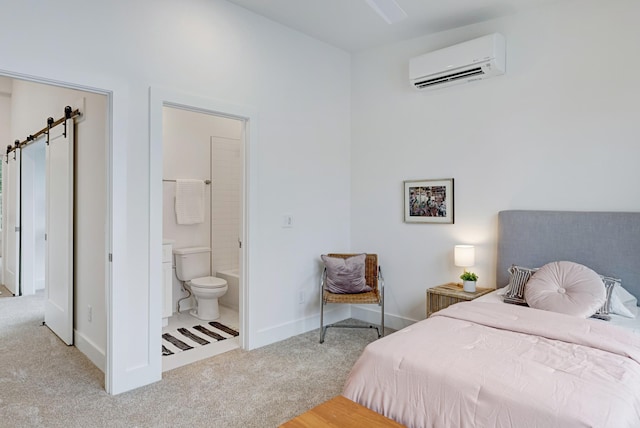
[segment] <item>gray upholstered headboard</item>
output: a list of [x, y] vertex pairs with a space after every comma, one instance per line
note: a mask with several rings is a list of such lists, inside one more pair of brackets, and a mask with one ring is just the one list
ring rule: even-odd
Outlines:
[[508, 268], [513, 264], [529, 267], [539, 267], [549, 262], [565, 260], [582, 264], [589, 267], [602, 275], [620, 278], [624, 287], [640, 300], [640, 213], [610, 212], [531, 211], [499, 211], [497, 271], [496, 275], [498, 288], [506, 286], [509, 280]]

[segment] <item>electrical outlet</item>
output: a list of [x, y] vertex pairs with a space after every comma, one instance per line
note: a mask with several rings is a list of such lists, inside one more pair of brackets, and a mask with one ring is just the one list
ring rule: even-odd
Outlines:
[[89, 322], [92, 322], [92, 306], [90, 305], [88, 305], [88, 309], [87, 316]]
[[300, 290], [299, 293], [299, 304], [301, 304], [305, 303], [305, 294], [303, 290]]

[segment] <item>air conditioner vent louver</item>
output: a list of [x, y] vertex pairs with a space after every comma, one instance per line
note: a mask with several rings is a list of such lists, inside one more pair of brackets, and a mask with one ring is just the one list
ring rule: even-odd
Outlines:
[[504, 37], [499, 33], [489, 35], [427, 53], [410, 59], [409, 66], [409, 76], [411, 84], [416, 90], [430, 90], [485, 79], [505, 73], [505, 62], [506, 46]]
[[426, 87], [440, 84], [455, 81], [453, 80], [463, 79], [472, 76], [485, 74], [481, 67], [474, 68], [459, 72], [430, 79], [416, 81], [415, 84], [416, 88], [421, 89]]

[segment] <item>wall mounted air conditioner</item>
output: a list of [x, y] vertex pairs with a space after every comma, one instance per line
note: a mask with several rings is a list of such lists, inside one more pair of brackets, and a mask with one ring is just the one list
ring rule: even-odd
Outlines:
[[488, 78], [505, 73], [505, 39], [501, 34], [496, 33], [431, 52], [411, 59], [409, 66], [410, 81], [413, 87], [419, 90], [435, 89]]

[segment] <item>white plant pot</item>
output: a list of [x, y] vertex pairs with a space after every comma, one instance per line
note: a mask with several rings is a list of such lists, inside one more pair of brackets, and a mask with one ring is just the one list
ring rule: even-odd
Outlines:
[[463, 290], [466, 292], [475, 292], [476, 290], [476, 281], [463, 281]]

